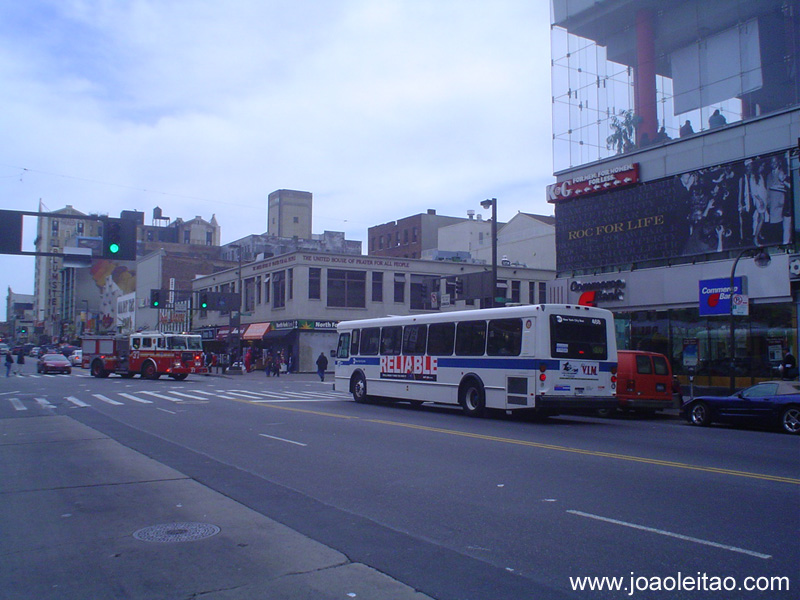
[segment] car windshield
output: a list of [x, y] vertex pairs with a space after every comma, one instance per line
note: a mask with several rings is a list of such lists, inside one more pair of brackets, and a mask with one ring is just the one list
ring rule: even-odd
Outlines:
[[60, 354], [48, 354], [44, 356], [44, 360], [55, 361], [62, 361], [66, 360], [64, 356]]

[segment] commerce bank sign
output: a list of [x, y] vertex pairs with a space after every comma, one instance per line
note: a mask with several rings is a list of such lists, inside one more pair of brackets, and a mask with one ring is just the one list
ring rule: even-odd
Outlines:
[[[720, 279], [699, 280], [699, 316], [717, 316], [730, 315], [731, 311], [731, 301], [730, 278], [719, 278]], [[739, 295], [743, 294], [744, 277], [735, 277], [734, 282], [734, 294]]]

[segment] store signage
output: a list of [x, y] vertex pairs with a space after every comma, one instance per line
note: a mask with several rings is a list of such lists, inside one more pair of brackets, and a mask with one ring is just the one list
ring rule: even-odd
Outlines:
[[628, 164], [585, 175], [577, 176], [559, 183], [547, 186], [548, 202], [553, 203], [565, 200], [620, 188], [636, 184], [639, 180], [639, 163]]
[[[730, 278], [719, 278], [721, 279], [699, 280], [699, 316], [719, 316], [731, 314], [731, 301]], [[743, 291], [744, 277], [736, 277], [734, 280], [734, 294], [737, 296], [741, 295]], [[741, 306], [738, 302], [736, 306]]]
[[607, 280], [586, 282], [572, 281], [569, 288], [573, 292], [580, 293], [578, 305], [595, 306], [602, 302], [614, 302], [623, 301], [625, 297], [626, 282], [622, 279], [617, 279], [613, 280]]

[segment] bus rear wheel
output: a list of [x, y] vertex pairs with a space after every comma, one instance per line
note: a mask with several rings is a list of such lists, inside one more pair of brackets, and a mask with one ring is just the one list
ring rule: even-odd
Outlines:
[[474, 379], [470, 379], [462, 386], [460, 400], [463, 412], [470, 417], [483, 417], [485, 413], [485, 391], [482, 385]]
[[354, 378], [351, 385], [352, 393], [355, 402], [360, 403], [368, 403], [367, 388], [366, 378], [361, 374], [357, 374]]

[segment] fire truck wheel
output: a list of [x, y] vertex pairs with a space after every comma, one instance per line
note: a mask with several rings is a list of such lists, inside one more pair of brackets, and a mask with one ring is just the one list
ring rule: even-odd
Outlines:
[[142, 377], [146, 379], [152, 380], [156, 380], [160, 377], [160, 373], [158, 373], [156, 365], [151, 361], [147, 361], [142, 368]]
[[189, 375], [185, 373], [183, 374], [175, 374], [171, 375], [172, 378], [177, 381], [181, 381], [185, 380], [188, 376]]
[[133, 378], [135, 375], [135, 373], [131, 372], [126, 372], [120, 374], [121, 377], [127, 379]]
[[97, 378], [105, 378], [109, 376], [109, 372], [104, 369], [103, 364], [101, 360], [97, 359], [92, 362], [91, 367], [91, 375]]

